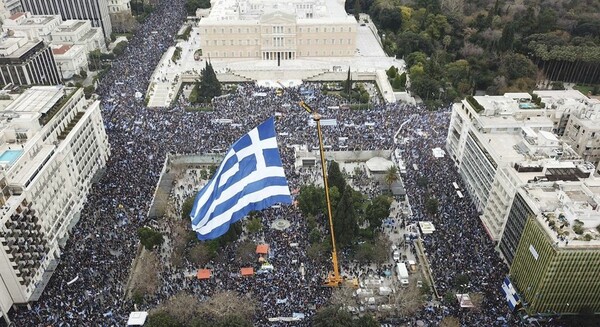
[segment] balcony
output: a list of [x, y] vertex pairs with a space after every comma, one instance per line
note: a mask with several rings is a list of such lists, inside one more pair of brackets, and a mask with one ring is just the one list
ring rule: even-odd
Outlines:
[[78, 112], [69, 123], [61, 133], [58, 137], [59, 140], [64, 140], [75, 126], [83, 116], [86, 112]]

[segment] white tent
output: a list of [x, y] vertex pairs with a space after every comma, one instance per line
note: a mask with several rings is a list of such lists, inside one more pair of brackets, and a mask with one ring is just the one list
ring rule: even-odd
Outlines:
[[127, 323], [127, 326], [143, 326], [147, 318], [148, 314], [147, 312], [131, 312]]

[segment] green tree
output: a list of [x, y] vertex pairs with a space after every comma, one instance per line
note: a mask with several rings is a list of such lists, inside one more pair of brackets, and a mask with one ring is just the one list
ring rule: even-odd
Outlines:
[[425, 65], [427, 61], [427, 56], [424, 52], [418, 51], [409, 54], [406, 58], [406, 63], [409, 68], [418, 64]]
[[401, 79], [399, 75], [398, 75], [393, 79], [392, 84], [392, 86], [394, 90], [401, 90], [404, 88], [404, 84], [403, 84]]
[[92, 95], [95, 90], [95, 87], [93, 85], [89, 85], [85, 87], [84, 87], [83, 91], [86, 99], [92, 98], [91, 97]]
[[210, 0], [187, 0], [185, 4], [185, 6], [188, 16], [195, 16], [196, 14], [196, 10], [199, 8], [210, 8]]
[[347, 327], [353, 325], [352, 317], [348, 311], [344, 310], [339, 306], [329, 306], [321, 309], [313, 316], [312, 321], [312, 326], [317, 327]]
[[117, 43], [113, 49], [112, 53], [117, 56], [121, 55], [124, 51], [128, 44], [128, 42], [126, 41], [122, 41], [118, 43]]
[[438, 201], [436, 198], [430, 197], [426, 200], [425, 204], [425, 208], [428, 213], [432, 215], [433, 215], [437, 214], [438, 210]]
[[354, 16], [357, 22], [359, 21], [360, 14], [362, 10], [360, 0], [355, 0], [354, 3], [353, 10]]
[[392, 184], [393, 184], [399, 180], [398, 170], [396, 166], [390, 166], [386, 171], [384, 178], [385, 182], [388, 186], [388, 188], [390, 188]]
[[455, 88], [462, 82], [470, 80], [470, 70], [469, 61], [461, 59], [453, 62], [446, 65], [446, 74], [449, 80]]
[[137, 233], [141, 243], [146, 249], [152, 251], [155, 247], [159, 246], [163, 243], [164, 239], [161, 233], [152, 229], [148, 227], [143, 227], [138, 229]]
[[371, 200], [371, 201], [367, 206], [365, 210], [365, 216], [368, 221], [370, 226], [372, 230], [378, 229], [382, 224], [383, 220], [389, 217], [390, 208], [392, 201], [390, 197], [384, 195], [380, 195]]
[[297, 199], [299, 207], [302, 212], [305, 216], [315, 216], [325, 211], [325, 202], [323, 189], [311, 184], [311, 185], [302, 186]]
[[210, 103], [213, 98], [222, 95], [222, 88], [220, 83], [217, 78], [211, 63], [207, 61], [204, 69], [202, 69], [200, 82], [196, 84], [197, 90], [197, 103]]
[[369, 242], [364, 242], [364, 243], [357, 245], [356, 249], [354, 252], [354, 260], [356, 260], [360, 263], [362, 264], [366, 264], [372, 262], [375, 254], [375, 250], [373, 244]]
[[347, 95], [349, 96], [351, 94], [352, 90], [353, 80], [352, 82], [350, 67], [348, 67], [347, 78], [344, 82], [342, 86], [343, 88], [343, 92]]
[[343, 193], [345, 189], [346, 185], [346, 182], [344, 177], [339, 167], [339, 164], [335, 161], [331, 161], [329, 165], [328, 164], [327, 175], [328, 183], [329, 187], [337, 187], [338, 190]]
[[340, 248], [349, 245], [355, 238], [358, 233], [358, 227], [357, 223], [358, 219], [358, 215], [354, 201], [354, 192], [351, 187], [347, 187], [344, 191], [333, 215], [333, 219], [336, 242], [337, 242]]
[[247, 225], [247, 229], [250, 234], [254, 234], [260, 232], [262, 229], [262, 222], [260, 218], [259, 217], [255, 217], [248, 220]]
[[387, 71], [386, 69], [386, 73], [388, 77], [388, 78], [392, 79], [396, 77], [398, 74], [398, 70], [395, 66], [391, 66]]
[[523, 55], [518, 53], [507, 53], [502, 57], [499, 72], [504, 76], [510, 80], [515, 80], [521, 78], [526, 78], [535, 79], [537, 72], [537, 68], [533, 62], [530, 59]]
[[182, 211], [181, 217], [183, 220], [190, 219], [190, 214], [194, 204], [195, 200], [195, 196], [190, 196], [184, 202], [183, 201], [181, 213]]

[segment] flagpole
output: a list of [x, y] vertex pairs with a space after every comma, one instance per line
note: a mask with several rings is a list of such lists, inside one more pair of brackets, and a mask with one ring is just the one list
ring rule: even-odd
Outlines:
[[318, 135], [323, 179], [326, 201], [332, 244], [332, 252], [333, 272], [330, 273], [325, 282], [325, 286], [340, 286], [342, 282], [342, 279], [340, 275], [334, 231], [332, 213], [329, 192], [327, 176], [325, 156], [321, 127], [320, 121], [322, 116], [310, 108], [305, 102], [301, 101], [299, 105], [312, 115], [312, 118], [316, 123]]

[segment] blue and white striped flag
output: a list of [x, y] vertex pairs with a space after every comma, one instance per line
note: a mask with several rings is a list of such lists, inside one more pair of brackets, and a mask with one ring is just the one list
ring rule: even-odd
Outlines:
[[223, 161], [213, 177], [204, 188], [200, 190], [196, 197], [194, 205], [190, 214], [193, 229], [200, 240], [208, 240], [216, 238], [226, 233], [231, 224], [241, 219], [250, 212], [256, 210], [262, 210], [278, 203], [291, 205], [292, 201], [277, 145], [274, 119], [271, 117], [235, 142], [226, 155]]

